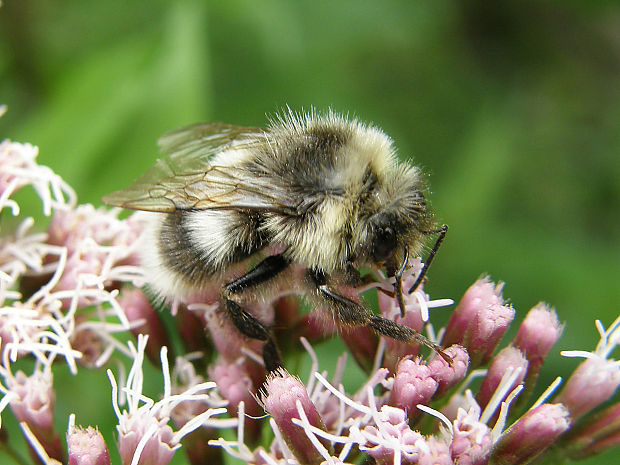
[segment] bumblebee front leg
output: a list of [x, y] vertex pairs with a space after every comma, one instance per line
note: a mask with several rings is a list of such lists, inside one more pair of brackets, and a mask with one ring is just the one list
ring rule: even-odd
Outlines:
[[310, 275], [312, 280], [316, 286], [316, 291], [319, 297], [324, 300], [331, 311], [336, 321], [341, 324], [347, 326], [368, 326], [377, 333], [404, 342], [422, 344], [430, 348], [437, 353], [450, 364], [452, 360], [451, 357], [444, 352], [443, 349], [418, 332], [408, 327], [399, 324], [394, 321], [375, 315], [366, 307], [346, 297], [339, 294], [329, 287], [327, 276], [323, 273], [315, 271], [310, 271]]
[[271, 279], [288, 267], [289, 263], [282, 255], [274, 255], [266, 258], [250, 271], [232, 282], [225, 285], [222, 291], [222, 299], [224, 308], [228, 316], [238, 330], [247, 337], [264, 342], [263, 351], [263, 358], [266, 368], [270, 373], [283, 365], [277, 348], [268, 328], [257, 319], [232, 300], [232, 296], [251, 289]]

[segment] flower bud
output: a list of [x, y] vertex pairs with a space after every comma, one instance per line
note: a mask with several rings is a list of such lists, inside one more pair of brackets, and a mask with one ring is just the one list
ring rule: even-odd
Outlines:
[[32, 376], [27, 376], [21, 371], [17, 372], [15, 376], [7, 378], [7, 383], [12, 393], [16, 394], [16, 398], [11, 400], [10, 406], [18, 421], [26, 423], [36, 438], [50, 457], [63, 461], [65, 456], [61, 444], [60, 437], [53, 425], [53, 410], [55, 403], [55, 394], [52, 384], [52, 372], [47, 371], [35, 371]]
[[470, 358], [470, 367], [475, 368], [489, 359], [514, 317], [514, 309], [509, 306], [505, 306], [501, 294], [503, 283], [495, 285], [486, 277], [475, 282], [466, 292], [450, 319], [442, 342], [444, 346], [459, 344], [466, 348]]
[[592, 416], [582, 420], [577, 427], [573, 429], [561, 439], [567, 444], [570, 456], [577, 460], [580, 460], [594, 454], [600, 453], [609, 448], [620, 445], [620, 403], [616, 403]]
[[620, 384], [620, 371], [618, 368], [618, 362], [598, 357], [589, 358], [582, 362], [569, 379], [561, 392], [554, 401], [560, 402], [566, 406], [570, 412], [572, 418], [576, 419], [595, 408], [610, 398], [616, 391]]
[[512, 345], [521, 350], [529, 362], [529, 370], [538, 372], [546, 357], [549, 352], [561, 335], [563, 327], [559, 322], [555, 311], [542, 302], [530, 310], [521, 324]]
[[486, 464], [488, 460], [488, 455], [492, 447], [493, 440], [490, 428], [485, 424], [480, 422], [477, 414], [472, 414], [461, 408], [459, 408], [454, 423], [453, 439], [450, 446], [451, 455], [454, 461], [460, 465], [479, 465]]
[[[394, 373], [399, 360], [408, 357], [415, 357], [419, 354], [420, 350], [419, 344], [413, 343], [404, 343], [395, 339], [389, 338], [385, 338], [385, 351], [382, 365]], [[411, 310], [406, 313], [404, 317], [393, 314], [391, 319], [402, 325], [410, 328], [418, 332], [422, 332], [423, 324], [421, 314], [419, 310]]]
[[409, 419], [416, 417], [421, 413], [416, 406], [419, 404], [428, 405], [431, 399], [437, 390], [439, 383], [436, 379], [432, 377], [431, 370], [427, 365], [422, 363], [420, 357], [415, 360], [404, 359], [398, 364], [390, 399], [389, 404], [405, 411]]
[[187, 352], [203, 352], [207, 357], [213, 348], [210, 344], [209, 338], [205, 334], [206, 324], [196, 313], [191, 311], [184, 305], [179, 305], [176, 314], [177, 325], [182, 342]]
[[[326, 318], [326, 314], [327, 310], [320, 308], [302, 316], [297, 323], [294, 329], [292, 339], [297, 341], [302, 337], [306, 338], [310, 343], [314, 343], [322, 341], [334, 334], [338, 332], [339, 329], [332, 319]], [[343, 335], [346, 339], [346, 334]]]
[[369, 373], [373, 367], [379, 340], [378, 336], [367, 326], [361, 326], [363, 327], [343, 328], [341, 337], [359, 365], [365, 372]]
[[526, 413], [500, 437], [491, 453], [490, 459], [491, 463], [500, 463], [504, 465], [527, 463], [551, 446], [569, 427], [571, 422], [568, 410], [561, 404], [543, 404]]
[[[262, 390], [261, 397], [265, 410], [272, 416], [289, 448], [301, 464], [319, 464], [324, 460], [301, 427], [294, 424], [293, 419], [300, 419], [297, 403], [299, 403], [309, 422], [313, 426], [325, 430], [324, 424], [317, 410], [311, 401], [304, 386], [298, 378], [291, 376], [284, 368], [270, 374]], [[327, 441], [324, 447], [329, 448]]]
[[147, 413], [142, 415], [138, 414], [129, 415], [125, 413], [119, 420], [118, 431], [118, 447], [121, 458], [122, 465], [130, 465], [136, 452], [140, 442], [149, 432], [149, 437], [145, 444], [140, 454], [140, 463], [152, 465], [167, 465], [174, 455], [175, 451], [179, 446], [173, 443], [173, 430], [167, 423], [167, 419], [159, 419]]
[[520, 370], [513, 383], [505, 389], [506, 395], [522, 382], [526, 374], [528, 366], [528, 362], [519, 349], [510, 346], [501, 350], [493, 359], [491, 363], [477, 395], [476, 400], [483, 411], [489, 401], [496, 391], [508, 370]]
[[395, 445], [402, 456], [400, 458], [402, 463], [418, 463], [420, 455], [418, 444], [425, 439], [419, 432], [411, 430], [408, 423], [408, 419], [404, 410], [397, 408], [384, 405], [378, 413], [376, 418], [377, 426], [367, 426], [362, 430], [362, 434], [366, 437], [367, 443], [361, 448], [376, 460], [377, 464], [382, 465], [390, 465], [396, 463], [395, 452]]
[[94, 428], [90, 427], [85, 429], [73, 426], [67, 434], [67, 445], [69, 457], [69, 465], [110, 465], [110, 461], [108, 449], [100, 432]]
[[469, 364], [469, 356], [466, 350], [462, 346], [454, 345], [444, 351], [448, 356], [452, 357], [452, 363], [446, 362], [441, 356], [437, 356], [431, 361], [428, 364], [432, 376], [439, 383], [436, 395], [436, 398], [442, 395], [465, 378]]

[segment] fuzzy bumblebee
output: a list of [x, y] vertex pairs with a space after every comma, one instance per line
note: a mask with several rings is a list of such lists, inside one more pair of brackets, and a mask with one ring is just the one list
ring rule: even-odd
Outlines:
[[[419, 285], [446, 232], [446, 226], [438, 229], [423, 195], [424, 184], [419, 170], [411, 164], [398, 161], [391, 139], [379, 129], [332, 113], [289, 114], [277, 118], [265, 129], [242, 127], [218, 123], [203, 123], [179, 129], [163, 136], [158, 143], [166, 156], [128, 188], [104, 197], [106, 204], [151, 212], [142, 256], [151, 289], [160, 297], [168, 300], [185, 297], [211, 289], [214, 282], [220, 283], [219, 296], [223, 309], [242, 334], [264, 342], [263, 357], [268, 370], [274, 370], [282, 364], [269, 329], [244, 309], [243, 304], [254, 299], [265, 298], [283, 288], [295, 290], [328, 309], [336, 323], [346, 326], [368, 326], [378, 333], [399, 340], [426, 344], [446, 357], [437, 346], [412, 329], [375, 315], [358, 301], [346, 296], [345, 289], [362, 285], [359, 268], [366, 267], [385, 270], [389, 276], [395, 276], [394, 292], [404, 313], [401, 277], [410, 256], [420, 254], [429, 234], [440, 234], [412, 291]], [[257, 263], [248, 272], [247, 263]]]

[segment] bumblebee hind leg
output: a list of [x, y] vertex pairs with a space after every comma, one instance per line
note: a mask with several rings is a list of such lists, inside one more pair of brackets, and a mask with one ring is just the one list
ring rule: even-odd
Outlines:
[[237, 329], [245, 336], [264, 342], [263, 349], [263, 358], [266, 369], [270, 372], [283, 366], [279, 352], [268, 328], [257, 319], [232, 300], [232, 296], [251, 289], [271, 279], [288, 267], [289, 263], [282, 255], [274, 255], [266, 258], [254, 268], [244, 275], [224, 286], [222, 292], [222, 299], [224, 308], [228, 316]]

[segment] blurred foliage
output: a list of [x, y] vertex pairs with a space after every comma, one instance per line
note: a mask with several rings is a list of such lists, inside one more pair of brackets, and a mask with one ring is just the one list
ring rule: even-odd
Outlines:
[[[559, 348], [592, 349], [597, 339], [593, 320], [598, 317], [607, 325], [619, 314], [620, 242], [620, 4], [616, 1], [414, 1], [304, 0], [152, 1], [6, 0], [0, 11], [0, 99], [10, 110], [0, 121], [2, 136], [39, 145], [41, 163], [49, 165], [75, 188], [81, 201], [99, 204], [102, 195], [125, 186], [154, 162], [156, 137], [169, 129], [201, 120], [217, 120], [246, 125], [264, 125], [266, 116], [288, 104], [294, 109], [331, 107], [377, 124], [393, 137], [403, 158], [411, 156], [430, 174], [433, 204], [439, 219], [451, 225], [446, 241], [432, 269], [428, 289], [434, 297], [458, 297], [482, 272], [507, 283], [504, 295], [512, 300], [520, 318], [541, 299], [554, 305], [567, 326]], [[553, 356], [546, 368], [544, 383], [575, 368], [577, 361]]]

